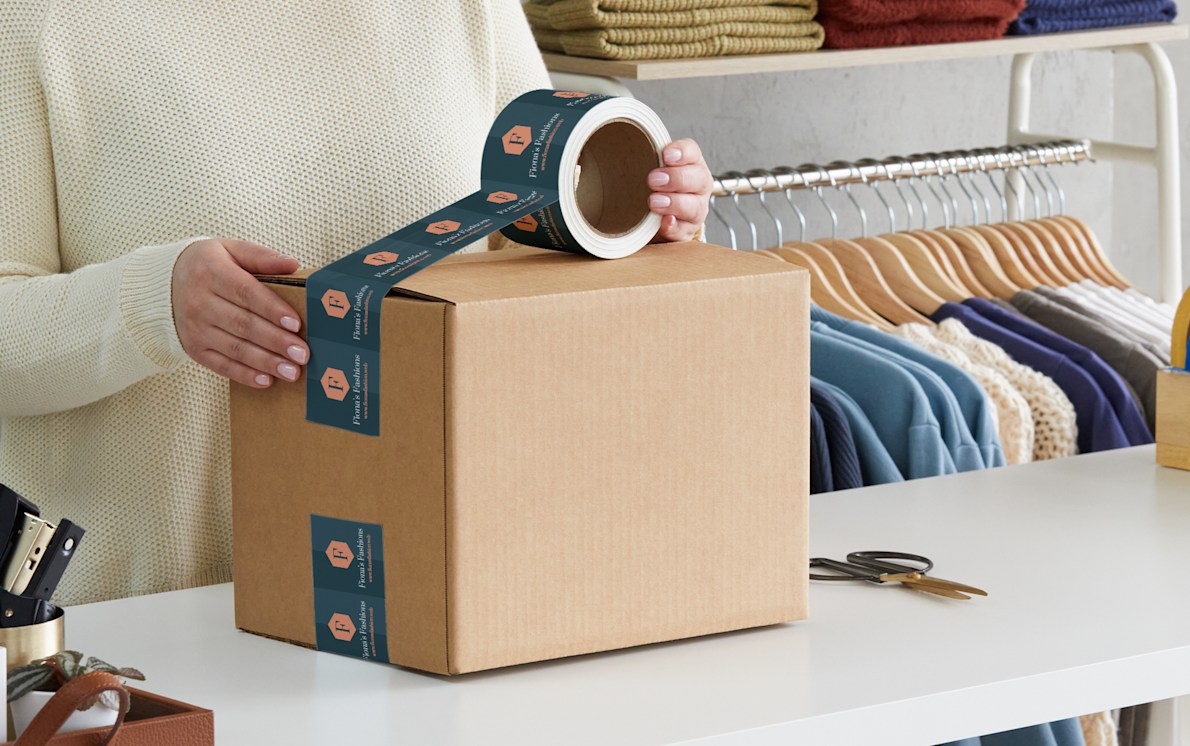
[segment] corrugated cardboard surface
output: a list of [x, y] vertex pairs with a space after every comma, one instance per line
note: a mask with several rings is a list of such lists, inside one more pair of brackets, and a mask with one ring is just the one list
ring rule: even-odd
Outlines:
[[[386, 298], [383, 319], [382, 438], [370, 439], [304, 423], [301, 386], [275, 386], [264, 393], [233, 387], [233, 427], [237, 626], [308, 644], [314, 640], [308, 523], [310, 512], [384, 524], [390, 649], [393, 662], [437, 672], [457, 673], [798, 619], [806, 614], [808, 371], [807, 281], [804, 272], [724, 249], [691, 244], [653, 247], [626, 259], [606, 262], [551, 252], [524, 250], [462, 257], [434, 266], [401, 284], [406, 291], [450, 302]], [[302, 289], [279, 288], [288, 303], [302, 307]], [[294, 443], [284, 464], [272, 457], [286, 443]]]

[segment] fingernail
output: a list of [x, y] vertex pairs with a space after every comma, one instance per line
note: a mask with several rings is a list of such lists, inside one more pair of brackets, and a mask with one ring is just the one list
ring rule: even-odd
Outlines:
[[294, 361], [299, 364], [305, 364], [307, 360], [307, 352], [305, 348], [297, 345], [288, 346], [287, 352], [288, 356]]
[[661, 194], [654, 194], [649, 196], [649, 206], [652, 208], [664, 208], [670, 206], [671, 200], [669, 196]]
[[298, 373], [297, 367], [289, 363], [284, 362], [277, 365], [277, 371], [280, 376], [286, 380], [291, 381], [295, 381], [297, 377]]
[[670, 182], [670, 178], [669, 174], [663, 171], [657, 170], [651, 172], [648, 176], [647, 181], [648, 185], [654, 188], [666, 186]]
[[682, 157], [682, 151], [678, 148], [672, 147], [664, 149], [663, 156], [664, 161], [668, 164], [675, 164], [679, 163]]
[[300, 328], [300, 321], [294, 317], [286, 316], [281, 318], [280, 325], [287, 330], [296, 333]]
[[264, 386], [268, 386], [271, 382], [271, 377], [265, 374], [257, 374], [254, 379], [257, 385]]

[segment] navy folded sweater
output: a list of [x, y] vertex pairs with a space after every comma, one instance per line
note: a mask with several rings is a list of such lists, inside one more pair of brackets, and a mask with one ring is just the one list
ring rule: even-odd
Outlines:
[[1077, 30], [1173, 21], [1177, 15], [1177, 6], [1173, 0], [1054, 0], [1029, 0], [1027, 6], [1009, 29], [1010, 34], [1027, 35], [1073, 31]]

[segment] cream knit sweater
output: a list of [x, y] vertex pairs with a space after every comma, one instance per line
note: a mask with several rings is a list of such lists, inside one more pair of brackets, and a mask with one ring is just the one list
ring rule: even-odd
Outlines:
[[172, 322], [170, 280], [176, 255], [198, 235], [250, 239], [297, 257], [305, 267], [324, 264], [478, 188], [480, 149], [492, 117], [511, 97], [549, 83], [517, 0], [422, 2], [387, 0], [7, 0], [0, 4], [0, 444], [0, 480], [36, 502], [51, 520], [69, 516], [88, 531], [56, 597], [67, 604], [230, 580], [231, 537], [227, 382], [194, 363], [183, 353]]

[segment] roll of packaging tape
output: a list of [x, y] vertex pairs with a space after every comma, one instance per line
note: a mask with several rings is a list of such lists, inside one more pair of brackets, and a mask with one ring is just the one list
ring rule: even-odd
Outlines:
[[655, 112], [637, 100], [571, 91], [536, 90], [518, 97], [500, 112], [490, 130], [484, 147], [480, 190], [314, 272], [307, 280], [307, 337], [311, 352], [307, 370], [307, 420], [373, 436], [379, 435], [381, 300], [396, 283], [498, 230], [517, 243], [611, 259], [628, 256], [646, 245], [660, 228], [660, 217], [647, 210], [647, 173], [662, 164], [660, 152], [670, 138]]

